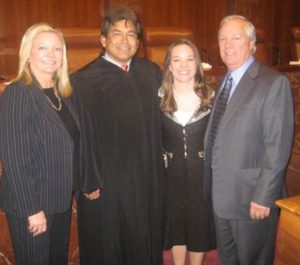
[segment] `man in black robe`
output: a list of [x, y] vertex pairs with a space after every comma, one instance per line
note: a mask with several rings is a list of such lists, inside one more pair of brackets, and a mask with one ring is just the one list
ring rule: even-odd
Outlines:
[[81, 119], [84, 142], [85, 182], [78, 200], [78, 221], [79, 227], [80, 265], [162, 265], [162, 191], [161, 144], [159, 113], [157, 91], [161, 82], [161, 75], [160, 68], [154, 63], [134, 56], [138, 48], [141, 27], [134, 12], [124, 7], [112, 11], [103, 19], [101, 41], [106, 53], [71, 76], [75, 91], [75, 97]]

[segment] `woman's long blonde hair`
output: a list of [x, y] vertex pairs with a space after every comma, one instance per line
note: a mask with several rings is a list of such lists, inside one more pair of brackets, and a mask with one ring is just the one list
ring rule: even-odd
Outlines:
[[67, 54], [66, 49], [66, 45], [62, 31], [53, 27], [46, 23], [39, 23], [30, 27], [25, 33], [22, 38], [19, 53], [19, 65], [17, 77], [7, 84], [17, 81], [22, 80], [28, 85], [32, 83], [34, 79], [34, 75], [32, 73], [30, 69], [30, 65], [28, 61], [30, 56], [33, 45], [34, 40], [37, 35], [43, 32], [48, 32], [57, 34], [63, 45], [63, 61], [61, 67], [57, 71], [54, 77], [54, 81], [57, 87], [59, 94], [63, 97], [67, 97], [71, 95], [73, 90], [69, 79], [68, 70]]

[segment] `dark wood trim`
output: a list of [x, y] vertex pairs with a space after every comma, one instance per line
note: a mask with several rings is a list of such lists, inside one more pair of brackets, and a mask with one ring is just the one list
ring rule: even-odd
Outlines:
[[236, 14], [237, 6], [237, 0], [228, 0], [228, 15], [232, 14]]

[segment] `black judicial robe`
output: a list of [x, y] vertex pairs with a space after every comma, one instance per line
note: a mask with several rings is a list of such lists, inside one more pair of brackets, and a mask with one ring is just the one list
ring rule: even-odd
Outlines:
[[91, 201], [80, 195], [78, 202], [78, 215], [81, 265], [157, 265], [162, 264], [162, 177], [160, 120], [157, 91], [161, 83], [161, 71], [157, 65], [149, 61], [139, 58], [132, 58], [129, 73], [100, 57], [74, 74], [71, 79], [75, 90], [74, 96], [79, 109], [85, 145], [85, 182], [82, 188], [83, 192], [90, 192], [101, 187], [101, 199]]

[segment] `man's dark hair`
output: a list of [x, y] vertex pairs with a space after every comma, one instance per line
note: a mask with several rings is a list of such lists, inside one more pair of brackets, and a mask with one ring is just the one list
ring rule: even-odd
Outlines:
[[101, 35], [107, 37], [110, 27], [113, 25], [117, 22], [123, 20], [127, 21], [131, 21], [134, 24], [138, 38], [140, 38], [142, 29], [141, 28], [141, 24], [138, 18], [136, 13], [131, 9], [126, 6], [121, 6], [117, 8], [110, 11], [104, 18], [101, 27]]

